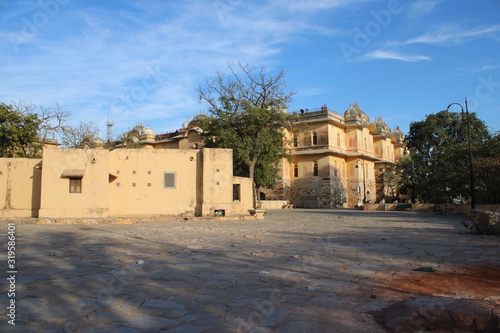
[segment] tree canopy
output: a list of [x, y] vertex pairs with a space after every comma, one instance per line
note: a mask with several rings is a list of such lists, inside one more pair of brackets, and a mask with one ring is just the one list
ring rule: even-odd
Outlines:
[[[465, 114], [442, 111], [435, 114], [428, 115], [425, 120], [411, 123], [409, 133], [406, 138], [406, 143], [409, 153], [397, 164], [402, 175], [401, 193], [408, 196], [414, 201], [426, 203], [438, 203], [464, 201], [468, 200], [471, 192], [469, 175], [469, 171], [467, 123], [469, 123], [471, 140], [472, 152], [475, 157], [475, 174], [478, 174], [477, 164], [481, 156], [485, 157], [492, 153], [491, 143], [492, 138], [484, 122], [476, 117], [476, 113], [470, 113], [468, 118]], [[476, 183], [476, 191], [485, 191], [484, 186], [480, 189]]]
[[38, 115], [33, 113], [24, 113], [11, 106], [0, 102], [0, 157], [28, 157], [32, 158], [39, 157], [41, 152], [42, 146], [38, 135], [39, 127], [42, 122]]
[[200, 125], [206, 138], [205, 147], [224, 148], [233, 148], [234, 170], [235, 175], [250, 177], [254, 184], [254, 204], [257, 199], [257, 186], [273, 186], [277, 178], [277, 165], [285, 150], [284, 133], [283, 129], [291, 127], [293, 122], [297, 118], [286, 113], [286, 104], [290, 102], [294, 92], [287, 89], [284, 79], [285, 75], [284, 71], [279, 71], [274, 74], [267, 73], [263, 67], [256, 69], [238, 62], [238, 66], [229, 66], [230, 74], [219, 73], [212, 79], [207, 81], [205, 85], [198, 88], [200, 101], [208, 102], [209, 117], [202, 118]]

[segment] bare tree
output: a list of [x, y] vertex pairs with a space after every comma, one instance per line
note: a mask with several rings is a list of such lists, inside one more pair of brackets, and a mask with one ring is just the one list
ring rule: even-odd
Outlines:
[[57, 103], [52, 107], [37, 106], [37, 105], [20, 100], [19, 102], [13, 102], [12, 104], [15, 109], [25, 115], [30, 114], [36, 114], [41, 122], [39, 126], [38, 135], [43, 143], [48, 137], [53, 138], [59, 135], [61, 135], [67, 126], [67, 122], [72, 113], [66, 110]]
[[94, 123], [90, 122], [82, 122], [76, 127], [69, 126], [65, 126], [62, 134], [62, 143], [63, 147], [70, 148], [97, 148], [103, 145], [103, 141], [99, 137], [99, 130]]

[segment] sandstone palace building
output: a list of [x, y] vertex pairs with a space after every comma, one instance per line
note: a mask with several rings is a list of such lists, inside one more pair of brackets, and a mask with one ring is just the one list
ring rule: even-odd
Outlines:
[[398, 128], [393, 132], [380, 117], [373, 123], [356, 102], [342, 115], [336, 113], [324, 106], [315, 110], [301, 110], [299, 126], [303, 126], [304, 130], [294, 137], [288, 136], [289, 148], [288, 156], [282, 160], [280, 168], [281, 181], [275, 190], [263, 190], [260, 198], [288, 200], [292, 204], [299, 207], [318, 208], [351, 207], [365, 203], [372, 203], [385, 201], [389, 195], [389, 189], [376, 182], [378, 166], [394, 163], [404, 152], [404, 135]]

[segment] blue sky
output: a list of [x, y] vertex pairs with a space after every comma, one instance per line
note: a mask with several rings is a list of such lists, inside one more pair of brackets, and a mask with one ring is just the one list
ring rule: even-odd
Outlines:
[[351, 102], [358, 102], [373, 122], [380, 115], [393, 130], [397, 125], [406, 133], [411, 122], [423, 120], [427, 114], [439, 112], [455, 101], [464, 105], [464, 97], [468, 98], [469, 108], [493, 130], [500, 130], [500, 0], [318, 0], [314, 1], [298, 0], [200, 0], [174, 1], [144, 0], [140, 1], [110, 0], [104, 1], [84, 0], [0, 0], [0, 101], [8, 103], [21, 100], [49, 107], [57, 103], [72, 112], [71, 122], [93, 121], [105, 136], [106, 121], [111, 117], [115, 135], [141, 123], [160, 133], [176, 129], [187, 119], [206, 109], [206, 105], [198, 103], [196, 88], [218, 71], [226, 71], [229, 63], [242, 62], [265, 67], [271, 72], [284, 68], [288, 87], [297, 91], [289, 110], [318, 108], [324, 104], [342, 115]]

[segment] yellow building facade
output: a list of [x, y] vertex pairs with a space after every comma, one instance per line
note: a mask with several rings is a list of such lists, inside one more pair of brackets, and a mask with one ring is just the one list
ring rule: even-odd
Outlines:
[[43, 159], [0, 159], [0, 217], [82, 218], [91, 218], [172, 215], [197, 216], [247, 214], [252, 207], [252, 186], [249, 178], [233, 177], [232, 168], [232, 149], [129, 149], [125, 148], [112, 150], [102, 149], [44, 149]]
[[301, 110], [299, 122], [295, 125], [299, 128], [299, 135], [287, 134], [288, 150], [287, 158], [282, 159], [279, 171], [281, 180], [275, 190], [262, 189], [261, 199], [287, 200], [291, 204], [298, 207], [314, 208], [354, 207], [366, 203], [373, 203], [387, 200], [387, 190], [376, 183], [378, 173], [376, 165], [393, 164], [404, 152], [404, 134], [398, 129], [392, 132], [380, 117], [373, 123], [358, 104], [354, 103], [342, 115], [332, 111], [325, 106], [315, 110]]

